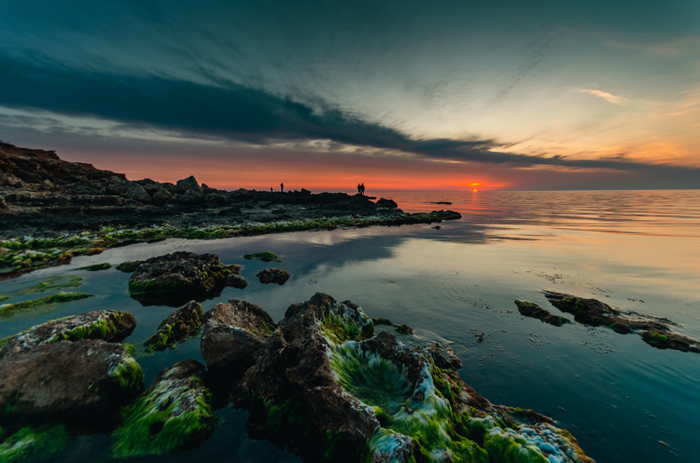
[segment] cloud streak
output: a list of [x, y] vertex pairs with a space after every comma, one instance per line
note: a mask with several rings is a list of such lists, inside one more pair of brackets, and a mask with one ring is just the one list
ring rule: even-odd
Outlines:
[[[0, 105], [7, 107], [48, 110], [59, 114], [94, 117], [119, 123], [128, 128], [174, 131], [193, 138], [233, 140], [263, 145], [285, 142], [302, 142], [312, 140], [328, 140], [337, 144], [416, 154], [428, 159], [510, 165], [516, 167], [549, 166], [590, 169], [609, 169], [627, 171], [658, 171], [662, 169], [700, 185], [700, 169], [643, 164], [616, 159], [580, 160], [563, 157], [532, 156], [498, 151], [508, 146], [490, 139], [457, 140], [444, 138], [415, 139], [393, 128], [366, 121], [356, 115], [342, 111], [322, 101], [303, 102], [232, 82], [221, 82], [216, 86], [157, 76], [118, 75], [97, 71], [76, 71], [48, 64], [39, 67], [0, 55]], [[593, 90], [580, 90], [613, 102], [620, 97]]]
[[576, 89], [575, 92], [579, 93], [583, 93], [595, 96], [604, 99], [609, 102], [614, 104], [621, 105], [625, 105], [629, 103], [628, 99], [623, 97], [614, 95], [603, 91], [591, 89]]

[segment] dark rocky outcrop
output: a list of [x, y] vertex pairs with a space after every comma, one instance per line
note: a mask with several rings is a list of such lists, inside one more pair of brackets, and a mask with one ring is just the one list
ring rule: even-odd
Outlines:
[[214, 432], [218, 419], [211, 406], [211, 394], [203, 381], [205, 370], [203, 365], [197, 361], [188, 359], [180, 362], [160, 372], [154, 382], [134, 404], [126, 408], [122, 413], [125, 417], [123, 424], [115, 430], [112, 436], [112, 455], [116, 458], [122, 458], [164, 454], [198, 446]]
[[179, 343], [185, 342], [191, 334], [196, 333], [201, 328], [203, 312], [201, 305], [195, 301], [191, 301], [186, 304], [175, 311], [160, 323], [157, 332], [142, 344], [146, 346], [147, 351], [162, 350], [168, 347], [173, 348]]
[[108, 411], [140, 393], [143, 387], [143, 374], [141, 368], [121, 344], [92, 340], [66, 341], [40, 345], [11, 355], [6, 355], [0, 359], [0, 420], [14, 422], [58, 418], [65, 419], [78, 416], [95, 415]]
[[672, 332], [671, 326], [678, 326], [678, 324], [664, 317], [656, 317], [627, 310], [616, 309], [598, 300], [587, 298], [582, 298], [570, 295], [548, 291], [543, 291], [548, 300], [556, 307], [564, 312], [573, 314], [577, 322], [593, 326], [605, 326], [621, 334], [637, 333], [642, 336], [643, 340], [653, 347], [700, 353], [700, 342], [677, 333]]
[[460, 380], [455, 371], [437, 365], [457, 366], [444, 358], [438, 349], [409, 349], [387, 331], [373, 337], [374, 325], [362, 309], [348, 301], [341, 303], [319, 292], [308, 301], [290, 306], [275, 332], [266, 340], [256, 356], [254, 365], [248, 369], [231, 394], [232, 405], [248, 409], [251, 414], [247, 426], [251, 436], [267, 438], [280, 447], [285, 446], [308, 461], [358, 462], [362, 461], [385, 462], [470, 461], [485, 463], [528, 462], [593, 462], [581, 451], [571, 434], [553, 427], [551, 420], [532, 411], [493, 405]]
[[530, 302], [519, 300], [515, 300], [515, 302], [521, 315], [532, 318], [538, 319], [543, 322], [555, 326], [561, 326], [567, 323], [572, 323], [567, 318], [555, 315], [536, 304]]
[[256, 274], [256, 277], [258, 277], [261, 283], [266, 284], [275, 283], [279, 285], [283, 285], [290, 277], [290, 274], [284, 270], [279, 268], [272, 268], [268, 269], [265, 269]]
[[202, 355], [212, 376], [217, 382], [233, 384], [239, 378], [254, 364], [258, 353], [261, 349], [265, 340], [273, 334], [277, 326], [269, 315], [263, 309], [256, 305], [242, 300], [231, 299], [226, 303], [220, 303], [205, 314], [205, 319], [201, 342], [201, 349]]
[[394, 201], [390, 199], [380, 198], [376, 203], [377, 206], [383, 208], [395, 209], [398, 208], [398, 204]]
[[192, 299], [200, 302], [219, 295], [224, 287], [235, 280], [227, 279], [232, 275], [239, 275], [239, 267], [235, 265], [224, 266], [215, 254], [197, 254], [189, 252], [181, 251], [148, 259], [140, 264], [136, 269], [129, 280], [129, 290], [131, 297], [146, 305], [166, 305], [177, 307]]
[[54, 343], [60, 341], [75, 341], [83, 339], [100, 339], [111, 342], [119, 342], [127, 338], [133, 331], [136, 325], [136, 320], [130, 313], [111, 310], [100, 310], [54, 320], [34, 327], [12, 336], [0, 340], [0, 358], [11, 355], [45, 344]]
[[[152, 231], [153, 227], [181, 231], [180, 237], [221, 237], [221, 234], [212, 236], [200, 229], [203, 224], [231, 234], [231, 226], [250, 234], [250, 223], [263, 224], [256, 227], [265, 233], [344, 226], [366, 226], [365, 221], [386, 225], [437, 221], [459, 218], [459, 214], [445, 215], [405, 214], [393, 201], [385, 200], [378, 205], [365, 196], [340, 193], [312, 194], [306, 190], [283, 193], [240, 189], [233, 191], [220, 190], [201, 185], [191, 176], [174, 184], [157, 182], [149, 179], [130, 181], [122, 174], [96, 168], [89, 164], [63, 161], [52, 151], [26, 149], [0, 142], [0, 227], [0, 240], [28, 236], [59, 238], [65, 234], [93, 230], [109, 244], [113, 245], [112, 227], [141, 231], [140, 241], [157, 240], [171, 235]], [[136, 238], [131, 235], [120, 242]], [[280, 226], [280, 222], [293, 224]]]

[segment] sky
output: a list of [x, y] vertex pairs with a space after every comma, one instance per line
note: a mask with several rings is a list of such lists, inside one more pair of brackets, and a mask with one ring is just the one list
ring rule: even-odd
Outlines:
[[172, 182], [191, 175], [213, 188], [270, 188], [284, 182], [288, 189], [350, 191], [361, 181], [371, 190], [504, 190], [700, 188], [700, 4], [699, 0], [475, 1], [305, 1], [123, 0], [83, 1], [0, 1], [0, 139], [20, 146], [56, 150], [61, 158], [123, 173], [131, 180], [146, 178]]

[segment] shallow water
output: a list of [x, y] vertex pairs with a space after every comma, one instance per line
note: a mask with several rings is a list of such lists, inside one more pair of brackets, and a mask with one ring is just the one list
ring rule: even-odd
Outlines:
[[[423, 225], [300, 233], [208, 241], [175, 240], [108, 250], [97, 256], [76, 258], [69, 266], [46, 269], [0, 283], [0, 294], [11, 294], [56, 274], [83, 276], [83, 285], [75, 290], [97, 295], [31, 318], [19, 317], [0, 322], [0, 337], [57, 317], [103, 308], [131, 311], [139, 322], [129, 341], [140, 343], [154, 332], [159, 322], [174, 309], [167, 307], [143, 307], [127, 295], [128, 275], [112, 269], [95, 273], [73, 270], [89, 264], [142, 259], [178, 250], [217, 253], [224, 263], [239, 263], [250, 284], [244, 291], [228, 287], [219, 297], [202, 303], [205, 310], [233, 297], [259, 304], [279, 321], [290, 303], [307, 300], [317, 291], [360, 304], [371, 317], [388, 317], [395, 323], [407, 323], [416, 330], [416, 336], [398, 336], [407, 343], [449, 342], [463, 361], [460, 377], [494, 403], [530, 408], [550, 416], [576, 436], [584, 450], [598, 462], [657, 461], [699, 461], [696, 437], [700, 431], [700, 354], [653, 349], [635, 335], [619, 335], [608, 329], [586, 327], [576, 323], [558, 328], [521, 316], [512, 300], [526, 298], [559, 315], [540, 292], [550, 290], [599, 299], [614, 306], [671, 319], [681, 324], [677, 331], [700, 339], [700, 191], [606, 192], [575, 192], [383, 193], [376, 196], [393, 197], [405, 211], [452, 209], [462, 213], [463, 220], [443, 223], [439, 230]], [[264, 441], [249, 440], [245, 432], [246, 412], [221, 409], [221, 424], [213, 437], [199, 448], [166, 457], [146, 458], [138, 461], [190, 461], [195, 458], [215, 462], [279, 462], [300, 460]], [[202, 361], [196, 337], [172, 350], [138, 357], [149, 385], [160, 370], [185, 357]], [[80, 437], [52, 461], [108, 460], [104, 452], [108, 439], [100, 435]], [[260, 284], [253, 275], [269, 266], [281, 266], [293, 275], [284, 286]], [[282, 257], [280, 265], [243, 260], [243, 253], [272, 250]], [[9, 303], [39, 296], [14, 296]], [[448, 200], [452, 205], [428, 204]]]

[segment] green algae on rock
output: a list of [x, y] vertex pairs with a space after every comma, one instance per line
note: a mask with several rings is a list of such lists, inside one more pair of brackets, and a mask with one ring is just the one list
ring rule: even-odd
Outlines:
[[129, 336], [136, 326], [136, 320], [130, 313], [111, 310], [103, 310], [85, 313], [53, 320], [30, 328], [19, 333], [0, 340], [0, 357], [20, 352], [40, 345], [62, 341], [74, 341], [84, 339], [100, 339], [110, 342], [119, 342]]
[[58, 275], [49, 278], [35, 285], [30, 286], [20, 290], [20, 295], [27, 295], [40, 293], [48, 291], [73, 287], [79, 287], [82, 283], [83, 278], [78, 276], [66, 276]]
[[159, 323], [157, 332], [143, 343], [147, 351], [163, 350], [168, 347], [173, 348], [179, 343], [184, 342], [201, 327], [203, 311], [201, 305], [195, 301], [191, 301], [186, 304], [175, 311]]
[[567, 323], [572, 323], [567, 318], [555, 315], [536, 304], [530, 302], [519, 300], [515, 300], [515, 302], [521, 315], [537, 319], [543, 322], [551, 325], [560, 327]]
[[254, 260], [252, 259], [260, 260], [264, 262], [272, 262], [270, 261], [281, 262], [277, 255], [273, 252], [269, 251], [264, 251], [266, 252], [261, 252], [244, 254], [243, 257], [248, 260]]
[[46, 311], [50, 310], [56, 305], [74, 301], [91, 297], [94, 295], [76, 292], [60, 292], [49, 296], [22, 302], [7, 304], [0, 306], [0, 319], [9, 317], [21, 313], [39, 310]]
[[135, 261], [129, 261], [118, 264], [115, 268], [119, 271], [127, 273], [133, 273], [143, 261], [141, 260], [137, 260]]
[[0, 435], [0, 461], [7, 463], [17, 463], [44, 460], [63, 450], [70, 440], [69, 434], [65, 426], [60, 425], [26, 426], [21, 428], [9, 436], [3, 438]]
[[239, 278], [229, 279], [229, 277], [240, 277], [240, 268], [236, 265], [225, 265], [220, 262], [218, 256], [211, 254], [197, 254], [185, 251], [181, 251], [148, 259], [140, 264], [129, 279], [129, 292], [132, 298], [136, 299], [144, 305], [165, 305], [178, 307], [193, 299], [199, 302], [219, 295], [224, 287], [238, 284]]
[[193, 360], [184, 360], [162, 371], [151, 386], [135, 402], [122, 411], [123, 423], [112, 433], [112, 455], [116, 458], [122, 458], [164, 454], [198, 446], [208, 438], [215, 430], [218, 419], [211, 406], [211, 393], [201, 380], [205, 370], [203, 365]]
[[439, 348], [410, 349], [399, 342], [393, 334], [385, 331], [375, 336], [361, 326], [375, 326], [362, 310], [348, 301], [340, 304], [328, 296], [318, 293], [308, 302], [290, 306], [277, 331], [265, 341], [254, 365], [248, 369], [231, 396], [232, 405], [248, 409], [251, 414], [247, 427], [253, 437], [264, 437], [310, 461], [357, 462], [459, 462], [504, 463], [546, 462], [579, 463], [590, 462], [570, 434], [551, 425], [551, 420], [534, 412], [493, 405], [460, 380], [454, 369], [444, 370], [435, 365], [454, 365], [441, 356]]
[[556, 307], [565, 312], [572, 313], [577, 322], [595, 326], [604, 326], [612, 329], [616, 332], [622, 334], [635, 333], [640, 335], [647, 344], [660, 349], [670, 349], [691, 352], [700, 353], [700, 341], [690, 338], [678, 333], [672, 332], [670, 326], [678, 326], [678, 324], [664, 317], [657, 317], [626, 310], [617, 309], [595, 299], [589, 299], [548, 291], [543, 291], [548, 300]]
[[406, 213], [396, 210], [389, 214], [379, 214], [359, 217], [351, 216], [318, 218], [306, 220], [247, 223], [232, 225], [220, 225], [209, 227], [191, 227], [181, 228], [166, 226], [137, 229], [107, 226], [94, 233], [85, 232], [79, 236], [59, 238], [25, 240], [18, 238], [0, 242], [0, 247], [8, 250], [0, 255], [0, 271], [29, 271], [53, 265], [70, 263], [72, 257], [98, 254], [107, 248], [129, 244], [159, 241], [169, 238], [198, 239], [213, 239], [315, 230], [332, 230], [338, 228], [354, 228], [374, 226], [393, 226], [440, 222], [444, 220], [457, 220], [462, 217], [459, 213], [451, 211], [435, 211], [428, 213]]
[[112, 267], [110, 263], [104, 263], [100, 264], [96, 264], [83, 267], [81, 267], [74, 270], [78, 271], [98, 271], [110, 269]]

